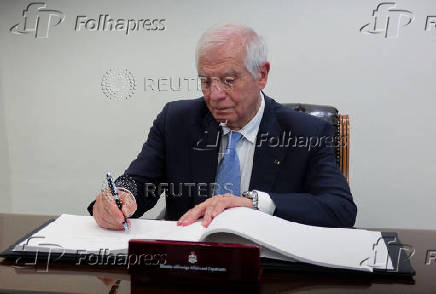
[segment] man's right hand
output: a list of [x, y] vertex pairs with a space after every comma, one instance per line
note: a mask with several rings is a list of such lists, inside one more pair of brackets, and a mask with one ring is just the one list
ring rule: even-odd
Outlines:
[[[114, 198], [108, 189], [106, 189], [98, 195], [95, 203], [93, 207], [93, 216], [99, 226], [104, 228], [116, 230], [123, 230], [124, 215], [128, 217], [132, 215], [136, 211], [137, 205], [135, 201], [132, 196], [127, 192], [120, 190], [118, 192], [122, 205], [122, 212], [118, 207], [115, 202]], [[127, 218], [129, 228], [131, 224]]]

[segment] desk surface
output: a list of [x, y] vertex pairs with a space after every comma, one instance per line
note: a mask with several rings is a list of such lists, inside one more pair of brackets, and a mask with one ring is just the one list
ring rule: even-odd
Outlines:
[[[320, 273], [276, 272], [264, 272], [260, 287], [255, 290], [246, 290], [247, 293], [366, 293], [384, 293], [388, 291], [392, 293], [436, 293], [436, 262], [434, 258], [428, 266], [426, 263], [428, 250], [433, 250], [432, 256], [436, 256], [436, 231], [420, 230], [394, 230], [390, 229], [386, 231], [395, 231], [399, 233], [399, 239], [404, 243], [414, 247], [415, 251], [411, 261], [416, 273], [414, 279], [406, 280]], [[18, 267], [7, 261], [0, 261], [0, 293], [128, 293], [132, 292], [165, 293], [232, 293], [244, 293], [244, 289], [222, 289], [204, 288], [169, 285], [131, 285], [130, 277], [125, 268], [114, 268], [88, 267], [69, 265], [49, 265], [48, 271], [45, 265]], [[0, 250], [4, 250], [20, 238], [53, 217], [10, 214], [0, 214]]]

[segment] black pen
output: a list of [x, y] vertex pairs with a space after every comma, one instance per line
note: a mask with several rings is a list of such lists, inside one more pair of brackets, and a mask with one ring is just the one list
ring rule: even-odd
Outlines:
[[[106, 175], [107, 183], [108, 181], [108, 186], [114, 198], [117, 205], [121, 212], [122, 212], [122, 204], [119, 197], [118, 192], [118, 190], [114, 183], [114, 182], [110, 173], [108, 172]], [[126, 216], [123, 213], [124, 217], [124, 221], [123, 223], [124, 229], [127, 233], [129, 230], [129, 229]]]

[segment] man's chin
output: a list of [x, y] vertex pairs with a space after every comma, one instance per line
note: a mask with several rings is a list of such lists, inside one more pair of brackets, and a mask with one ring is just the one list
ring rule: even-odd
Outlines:
[[230, 121], [231, 121], [235, 118], [232, 117], [232, 115], [225, 115], [221, 114], [221, 115], [215, 113], [213, 116], [214, 116], [215, 120], [219, 122], [220, 123], [224, 123]]
[[231, 117], [224, 117], [220, 116], [222, 117], [215, 117], [215, 118], [218, 123], [224, 124], [228, 125], [226, 124], [231, 124], [232, 120], [233, 121]]

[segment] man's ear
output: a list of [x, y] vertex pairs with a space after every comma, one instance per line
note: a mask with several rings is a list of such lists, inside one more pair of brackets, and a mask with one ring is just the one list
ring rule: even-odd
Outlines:
[[258, 85], [260, 89], [264, 89], [267, 83], [269, 71], [270, 71], [270, 63], [267, 61], [260, 66], [259, 73]]

